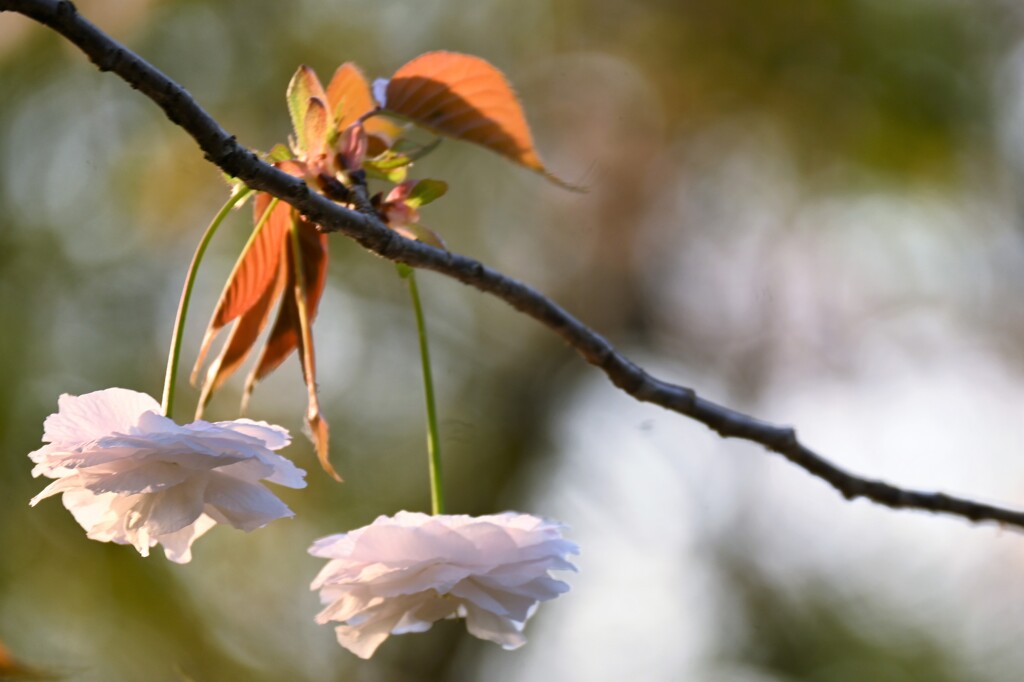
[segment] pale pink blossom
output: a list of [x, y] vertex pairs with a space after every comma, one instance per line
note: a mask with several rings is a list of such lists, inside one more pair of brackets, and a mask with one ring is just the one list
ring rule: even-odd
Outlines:
[[312, 555], [330, 560], [312, 583], [325, 607], [316, 617], [317, 623], [339, 622], [336, 631], [339, 643], [361, 658], [368, 658], [392, 634], [427, 631], [436, 620], [464, 617], [470, 634], [515, 650], [527, 641], [521, 630], [540, 602], [550, 600], [570, 589], [567, 584], [548, 575], [550, 570], [577, 570], [566, 556], [578, 553], [577, 545], [562, 538], [562, 525], [530, 515], [510, 512], [480, 517], [423, 514], [402, 511], [392, 517], [381, 516], [367, 527], [317, 540], [309, 550]]
[[31, 500], [33, 506], [43, 499], [62, 492], [63, 502], [92, 540], [132, 545], [145, 557], [153, 546], [161, 544], [168, 559], [181, 564], [191, 560], [191, 544], [217, 523], [224, 523], [249, 532], [278, 518], [294, 516], [292, 511], [260, 482], [266, 481], [293, 488], [305, 487], [304, 472], [275, 452], [291, 442], [287, 429], [246, 419], [213, 423], [198, 421], [181, 427], [161, 414], [160, 405], [148, 395], [124, 389], [111, 388], [79, 396], [61, 395], [58, 412], [45, 419], [43, 441], [49, 443], [28, 455], [36, 465], [31, 473], [57, 479]]

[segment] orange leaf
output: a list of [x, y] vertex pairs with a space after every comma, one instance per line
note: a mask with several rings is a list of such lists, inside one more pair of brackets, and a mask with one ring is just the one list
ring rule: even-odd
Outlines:
[[[311, 326], [326, 282], [327, 236], [318, 232], [313, 224], [302, 221], [295, 224], [294, 238], [289, 240], [286, 246], [288, 260], [287, 275], [287, 289], [272, 331], [256, 365], [247, 379], [243, 401], [247, 400], [257, 381], [273, 370], [295, 349], [300, 348], [300, 361], [308, 395], [307, 422], [322, 468], [339, 482], [340, 477], [328, 459], [328, 427], [320, 412], [316, 390], [315, 357]], [[297, 243], [299, 252], [297, 257], [293, 248]]]
[[307, 389], [308, 406], [306, 420], [310, 435], [314, 443], [319, 462], [324, 471], [341, 483], [342, 479], [329, 460], [329, 428], [326, 420], [322, 417], [318, 401], [316, 380], [315, 357], [312, 335], [312, 331], [309, 325], [311, 318], [305, 318], [306, 324], [300, 323], [302, 343], [302, 351], [301, 358]]
[[284, 282], [279, 270], [279, 276], [275, 285], [267, 288], [254, 306], [241, 315], [232, 329], [219, 355], [210, 366], [203, 384], [197, 407], [196, 419], [200, 419], [204, 409], [215, 391], [244, 363], [265, 325], [273, 303], [279, 294]]
[[[291, 206], [279, 202], [260, 230], [251, 236], [233, 269], [223, 290], [204, 336], [200, 352], [193, 370], [192, 379], [194, 383], [209, 347], [219, 330], [255, 306], [265, 291], [276, 283], [281, 255], [291, 221]], [[272, 202], [270, 195], [259, 193], [254, 200], [254, 220], [258, 223]], [[287, 171], [293, 172], [283, 164], [277, 164]]]
[[[290, 242], [285, 235], [286, 244], [284, 257], [288, 259], [286, 266], [287, 276], [286, 285], [287, 289], [273, 327], [262, 352], [246, 383], [245, 393], [250, 393], [255, 383], [265, 377], [275, 369], [298, 347], [301, 340], [299, 316], [295, 298], [289, 294], [296, 285]], [[315, 317], [326, 281], [328, 235], [318, 232], [313, 224], [303, 221], [298, 224], [300, 251], [306, 297], [306, 315], [311, 322]]]
[[[373, 99], [368, 82], [359, 67], [350, 62], [346, 62], [337, 69], [327, 89], [327, 100], [331, 113], [336, 119], [337, 131], [341, 132], [363, 115], [373, 110], [377, 106]], [[400, 127], [384, 117], [374, 116], [365, 120], [364, 127], [369, 135], [377, 135], [385, 137], [389, 143], [395, 140], [401, 131]]]
[[341, 482], [342, 478], [333, 467], [329, 459], [329, 429], [327, 423], [320, 414], [314, 391], [311, 395], [311, 400], [307, 416], [307, 425], [314, 442], [319, 462], [326, 473], [330, 475], [337, 481]]
[[301, 257], [301, 269], [295, 273], [296, 278], [294, 290], [297, 312], [304, 303], [306, 315], [299, 314], [298, 318], [301, 337], [301, 361], [308, 395], [307, 424], [316, 449], [319, 461], [324, 471], [341, 483], [342, 479], [329, 461], [329, 427], [320, 412], [317, 393], [315, 357], [311, 327], [325, 283], [327, 236], [318, 232], [312, 224], [301, 223], [293, 230], [290, 246], [297, 246]]
[[306, 111], [304, 127], [306, 138], [308, 154], [308, 158], [314, 160], [320, 158], [327, 150], [327, 138], [330, 125], [326, 102], [318, 98], [311, 98], [308, 102], [308, 107]]
[[444, 51], [424, 53], [397, 70], [386, 87], [386, 109], [410, 119], [415, 123], [436, 133], [479, 144], [543, 175], [564, 188], [577, 189], [548, 172], [535, 149], [529, 127], [517, 96], [501, 71], [479, 57]]

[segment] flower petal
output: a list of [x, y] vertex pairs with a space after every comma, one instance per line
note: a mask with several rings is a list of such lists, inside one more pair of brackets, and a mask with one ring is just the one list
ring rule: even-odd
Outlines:
[[275, 471], [264, 479], [269, 482], [296, 489], [305, 488], [307, 484], [305, 480], [306, 471], [298, 468], [288, 459], [282, 456], [276, 455], [272, 457]]
[[161, 491], [184, 482], [188, 477], [187, 470], [173, 462], [151, 461], [126, 469], [116, 470], [108, 474], [99, 474], [85, 473], [80, 475], [81, 485], [98, 494], [109, 492], [125, 494], [150, 493]]
[[515, 622], [508, 618], [497, 615], [478, 607], [468, 601], [465, 605], [466, 611], [466, 625], [469, 632], [476, 637], [497, 643], [507, 650], [514, 650], [526, 644], [526, 639], [521, 630], [522, 625]]
[[206, 479], [194, 477], [183, 483], [159, 492], [141, 495], [139, 503], [132, 508], [126, 519], [126, 528], [130, 531], [144, 528], [149, 535], [155, 537], [175, 532], [193, 523], [203, 513], [204, 495], [207, 485]]
[[575, 569], [565, 556], [579, 551], [575, 544], [561, 539], [561, 525], [528, 515], [504, 514], [481, 517], [437, 515], [401, 512], [392, 517], [379, 517], [370, 525], [350, 532], [321, 538], [310, 547], [309, 554], [330, 559], [312, 582], [311, 589], [320, 590], [320, 600], [325, 606], [316, 617], [317, 623], [341, 622], [336, 629], [339, 643], [365, 659], [391, 634], [425, 631], [441, 618], [466, 617], [468, 632], [513, 650], [526, 642], [522, 629], [541, 601], [549, 600], [568, 590], [568, 585], [548, 575], [551, 570]]
[[63, 492], [81, 487], [81, 481], [75, 476], [69, 476], [57, 480], [51, 483], [38, 494], [29, 501], [30, 506], [35, 506], [41, 500]]
[[356, 618], [369, 609], [383, 602], [382, 598], [374, 596], [368, 589], [351, 589], [349, 590], [342, 590], [336, 595], [332, 595], [328, 605], [316, 615], [315, 621], [319, 624], [325, 624], [331, 621], [337, 621], [342, 622], [351, 620]]
[[242, 418], [233, 421], [213, 423], [216, 426], [261, 441], [262, 445], [271, 450], [279, 450], [291, 443], [290, 431], [279, 426], [269, 424], [265, 422]]
[[[97, 495], [88, 490], [82, 489], [74, 489], [65, 493], [62, 499], [64, 506], [70, 511], [77, 522], [88, 531], [103, 525], [112, 520], [111, 503], [116, 496], [112, 494]], [[105, 542], [113, 539], [113, 535], [106, 530], [97, 532], [111, 536], [103, 538]]]
[[368, 659], [383, 642], [387, 639], [391, 632], [409, 611], [417, 607], [424, 598], [420, 595], [384, 601], [366, 616], [369, 616], [356, 626], [340, 626], [336, 628], [337, 639], [342, 646], [361, 658]]
[[182, 427], [158, 413], [159, 405], [149, 396], [122, 389], [110, 389], [80, 397], [62, 396], [59, 412], [48, 420], [47, 436], [63, 440], [45, 446], [29, 455], [36, 464], [32, 473], [56, 479], [30, 501], [33, 506], [44, 498], [63, 493], [63, 502], [91, 539], [133, 545], [145, 557], [154, 545], [162, 543], [169, 560], [181, 563], [191, 560], [191, 544], [219, 521], [248, 531], [293, 512], [263, 486], [262, 481], [271, 480], [295, 487], [304, 487], [304, 472], [273, 451], [290, 442], [287, 430], [266, 423], [244, 420], [214, 424], [199, 421]]
[[[466, 567], [447, 563], [435, 563], [426, 565], [417, 564], [410, 568], [379, 571], [374, 581], [376, 593], [387, 597], [405, 594], [410, 594], [431, 589], [443, 595], [449, 593], [462, 581], [472, 574], [472, 570]], [[362, 580], [367, 578], [368, 571], [363, 571], [359, 578]]]
[[84, 443], [114, 432], [129, 432], [135, 425], [139, 417], [147, 411], [160, 411], [160, 405], [151, 396], [122, 388], [110, 388], [78, 396], [64, 394], [58, 400], [58, 412], [47, 417], [44, 423], [44, 441], [55, 443]]
[[401, 634], [417, 632], [423, 632], [429, 630], [436, 621], [456, 616], [461, 604], [457, 600], [429, 594], [415, 608], [408, 611], [399, 622], [392, 629], [392, 634]]
[[529, 610], [536, 600], [479, 583], [473, 580], [464, 580], [453, 588], [452, 595], [466, 602], [470, 602], [480, 609], [488, 611], [498, 616], [507, 617], [521, 623], [526, 621]]
[[445, 558], [452, 562], [470, 562], [475, 558], [473, 545], [466, 539], [443, 525], [430, 523], [429, 516], [424, 528], [405, 527], [387, 524], [375, 524], [372, 532], [358, 536], [352, 555], [357, 558], [363, 558], [384, 563], [407, 563], [429, 560], [437, 556], [439, 547], [443, 547]]
[[166, 558], [176, 563], [183, 564], [191, 561], [191, 544], [215, 525], [216, 521], [204, 513], [191, 524], [175, 532], [162, 535], [159, 539], [160, 543], [163, 547]]
[[213, 473], [209, 477], [206, 493], [206, 502], [215, 509], [234, 527], [248, 531], [261, 527], [278, 518], [295, 516], [285, 504], [262, 485], [249, 483], [232, 477]]

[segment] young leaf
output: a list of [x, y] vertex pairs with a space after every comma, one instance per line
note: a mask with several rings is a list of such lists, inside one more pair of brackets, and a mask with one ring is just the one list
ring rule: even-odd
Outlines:
[[401, 183], [406, 180], [408, 173], [408, 163], [396, 166], [378, 165], [372, 161], [368, 161], [363, 165], [368, 177], [389, 182], [395, 184]]
[[312, 163], [327, 152], [328, 133], [330, 126], [329, 116], [327, 106], [323, 100], [314, 97], [309, 100], [306, 111], [304, 127], [306, 138], [307, 159]]
[[410, 165], [413, 161], [409, 156], [389, 150], [377, 157], [367, 160], [365, 164], [371, 164], [376, 168], [382, 171], [390, 170]]
[[[368, 83], [360, 68], [351, 62], [346, 62], [337, 69], [327, 88], [327, 101], [330, 111], [336, 122], [336, 130], [340, 132], [377, 107], [372, 97]], [[396, 124], [380, 116], [375, 116], [368, 119], [363, 123], [368, 135], [376, 135], [385, 137], [389, 143], [397, 138], [401, 130]]]
[[328, 427], [320, 412], [316, 390], [315, 358], [311, 326], [326, 282], [327, 236], [317, 231], [314, 225], [298, 220], [292, 226], [286, 246], [286, 289], [276, 321], [260, 357], [246, 382], [243, 401], [247, 401], [257, 381], [273, 370], [297, 347], [300, 351], [300, 360], [308, 395], [307, 424], [323, 469], [336, 480], [342, 480], [328, 460]]
[[[201, 418], [202, 413], [212, 396], [223, 384], [245, 361], [268, 320], [270, 311], [284, 284], [284, 278], [279, 275], [273, 287], [267, 287], [257, 302], [240, 316], [233, 327], [218, 357], [211, 363], [202, 386], [201, 394], [198, 402], [196, 419]], [[289, 211], [288, 205], [278, 205], [277, 210]]]
[[479, 144], [541, 174], [562, 187], [579, 190], [548, 172], [534, 147], [532, 136], [516, 94], [501, 71], [481, 58], [447, 51], [424, 53], [397, 70], [386, 86], [386, 110], [396, 113], [433, 132]]
[[[279, 366], [301, 343], [300, 316], [290, 288], [282, 298], [282, 303], [276, 320], [262, 352], [246, 383], [246, 393], [250, 392], [257, 381], [261, 380]], [[327, 235], [317, 231], [314, 225], [301, 220], [297, 225], [299, 248], [299, 261], [302, 266], [303, 288], [305, 299], [306, 317], [311, 321], [315, 318], [325, 285], [328, 259], [327, 248], [328, 240]], [[287, 272], [287, 287], [296, 288], [295, 268], [292, 264], [296, 260], [285, 232], [285, 251], [282, 255]]]
[[264, 193], [259, 193], [254, 202], [254, 219], [256, 226], [234, 267], [222, 292], [207, 328], [192, 375], [194, 383], [213, 339], [224, 326], [241, 316], [255, 306], [268, 288], [273, 288], [278, 278], [279, 264], [285, 237], [290, 226], [290, 206], [278, 203], [271, 211], [272, 197]]
[[309, 147], [309, 137], [306, 128], [306, 118], [311, 99], [318, 99], [322, 102], [328, 102], [326, 94], [314, 71], [306, 65], [301, 65], [291, 79], [286, 93], [287, 103], [295, 134], [296, 145], [299, 152], [306, 152]]
[[279, 143], [274, 146], [267, 155], [268, 160], [272, 163], [282, 161], [288, 161], [294, 158], [287, 146]]
[[412, 207], [416, 208], [429, 203], [443, 196], [448, 191], [448, 186], [446, 182], [439, 180], [425, 179], [418, 182], [414, 185], [405, 201]]
[[422, 242], [443, 250], [448, 250], [446, 243], [438, 233], [431, 229], [417, 223], [412, 223], [395, 227], [394, 230], [398, 233], [407, 238]]
[[443, 139], [442, 137], [435, 137], [432, 141], [426, 144], [422, 144], [408, 139], [400, 139], [391, 147], [390, 151], [400, 154], [406, 155], [410, 161], [414, 161], [424, 157], [434, 150], [439, 146]]

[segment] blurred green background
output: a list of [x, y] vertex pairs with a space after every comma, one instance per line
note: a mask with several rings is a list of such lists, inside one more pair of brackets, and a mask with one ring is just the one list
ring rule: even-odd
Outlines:
[[[312, 623], [318, 602], [307, 586], [321, 563], [304, 552], [314, 538], [366, 524], [380, 514], [429, 507], [419, 371], [412, 315], [395, 269], [338, 236], [331, 239], [330, 281], [316, 326], [321, 402], [332, 427], [332, 458], [347, 481], [338, 486], [319, 471], [309, 442], [299, 436], [286, 453], [309, 472], [309, 489], [277, 491], [298, 515], [249, 535], [219, 527], [199, 541], [189, 566], [90, 541], [57, 501], [26, 505], [45, 482], [31, 479], [28, 459], [59, 396], [119, 385], [159, 396], [174, 308], [192, 248], [227, 193], [218, 173], [155, 107], [39, 25], [0, 13], [0, 508], [0, 641], [25, 665], [70, 680], [434, 680], [1013, 681], [1024, 678], [1024, 542], [1019, 533], [844, 501], [821, 483], [749, 444], [722, 442], [702, 427], [626, 398], [544, 329], [495, 300], [428, 272], [419, 279], [431, 318], [451, 512], [484, 513], [514, 508], [564, 520], [583, 550], [570, 594], [541, 608], [527, 628], [528, 646], [511, 653], [467, 636], [461, 623], [440, 623], [428, 634], [393, 638], [367, 663], [339, 648], [330, 629]], [[241, 143], [265, 151], [288, 135], [284, 88], [298, 63], [311, 64], [324, 78], [349, 59], [379, 77], [428, 49], [451, 49], [480, 55], [503, 69], [518, 88], [549, 169], [590, 192], [569, 194], [481, 149], [446, 141], [416, 174], [446, 179], [452, 190], [423, 217], [454, 248], [540, 288], [654, 372], [759, 416], [796, 425], [809, 443], [850, 469], [912, 487], [934, 488], [1020, 506], [1024, 493], [1024, 10], [1007, 0], [683, 0], [516, 2], [508, 0], [79, 1], [81, 12], [185, 86]], [[221, 285], [246, 237], [247, 216], [238, 215], [220, 232], [200, 278], [183, 361], [190, 364]], [[250, 414], [300, 432], [305, 399], [295, 358], [255, 392]], [[214, 399], [208, 418], [237, 417], [240, 377]], [[186, 414], [197, 392], [183, 390], [180, 411]]]

